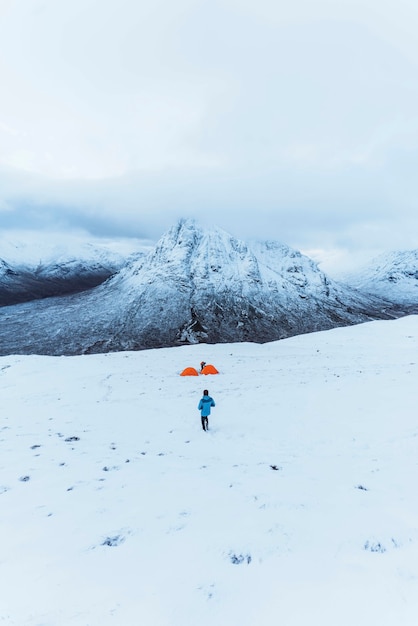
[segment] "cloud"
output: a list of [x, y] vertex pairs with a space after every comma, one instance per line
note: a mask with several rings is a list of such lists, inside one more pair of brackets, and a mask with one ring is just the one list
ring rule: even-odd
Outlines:
[[378, 131], [392, 122], [396, 111], [407, 117], [415, 116], [417, 96], [409, 83], [414, 67], [391, 42], [369, 28], [370, 19], [358, 24], [359, 6], [345, 1], [337, 11], [325, 3], [300, 2], [285, 10], [271, 2], [249, 3], [224, 2], [214, 5], [183, 0], [175, 3], [159, 0], [149, 6], [131, 1], [79, 0], [59, 6], [51, 0], [31, 1], [15, 6], [0, 30], [2, 45], [10, 61], [2, 67], [3, 84], [9, 85], [2, 103], [4, 128], [14, 128], [14, 134], [2, 139], [1, 163], [54, 178], [77, 179], [100, 179], [138, 171], [216, 167], [274, 165], [294, 159], [322, 164], [340, 162], [344, 155], [363, 154]]
[[418, 62], [417, 9], [410, 0], [405, 0], [395, 8], [390, 0], [342, 0], [338, 2], [298, 0], [286, 6], [271, 0], [224, 0], [214, 3], [195, 0], [155, 0], [151, 3], [138, 3], [133, 0], [74, 0], [69, 4], [48, 0], [27, 0], [19, 3], [3, 2], [0, 24], [0, 80], [3, 88], [0, 108], [0, 224], [4, 229], [24, 223], [35, 228], [85, 228], [95, 233], [156, 237], [179, 216], [203, 216], [239, 235], [273, 236], [297, 247], [346, 246], [384, 245], [403, 242], [418, 247], [411, 230], [418, 192], [415, 172], [418, 153], [418, 87], [415, 79]]

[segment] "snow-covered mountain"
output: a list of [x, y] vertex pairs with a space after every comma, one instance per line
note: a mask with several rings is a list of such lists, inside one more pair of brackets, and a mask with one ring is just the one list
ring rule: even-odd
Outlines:
[[186, 343], [209, 343], [250, 341], [265, 342], [302, 333], [392, 316], [385, 303], [378, 299], [364, 296], [331, 280], [308, 258], [286, 246], [275, 242], [248, 244], [217, 228], [204, 229], [192, 220], [181, 220], [161, 238], [154, 250], [143, 259], [129, 264], [99, 287], [79, 294], [7, 307], [0, 311], [0, 353], [73, 354], [170, 346]]
[[[418, 316], [392, 321], [381, 321], [300, 336], [269, 344], [220, 344], [62, 358], [38, 356], [0, 357], [1, 413], [0, 446], [1, 625], [10, 626], [416, 626], [418, 613], [418, 430], [416, 404], [418, 381]], [[201, 429], [197, 404], [206, 386], [215, 400], [207, 433]], [[185, 365], [197, 365], [203, 359], [219, 368], [219, 376], [179, 377]]]
[[125, 240], [96, 240], [90, 241], [85, 238], [53, 234], [48, 236], [37, 235], [35, 239], [24, 233], [20, 239], [2, 235], [0, 239], [0, 307], [21, 302], [82, 291], [99, 285], [123, 267], [131, 260], [141, 258], [149, 247], [136, 240], [131, 240], [130, 246]]
[[349, 275], [344, 278], [347, 283], [362, 291], [381, 297], [393, 302], [417, 307], [418, 303], [418, 249], [409, 251], [395, 251], [380, 255], [366, 266], [357, 272]]

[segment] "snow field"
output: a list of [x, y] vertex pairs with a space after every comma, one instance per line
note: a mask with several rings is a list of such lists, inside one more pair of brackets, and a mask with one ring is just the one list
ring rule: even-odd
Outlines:
[[[3, 539], [0, 555], [0, 623], [19, 626], [213, 626], [303, 626], [310, 624], [324, 626], [415, 625], [418, 620], [418, 427], [416, 410], [418, 316], [300, 336], [269, 344], [206, 345], [79, 357], [8, 356], [0, 359], [2, 414], [0, 426], [0, 528]], [[202, 432], [197, 404], [205, 387], [217, 402], [209, 419], [209, 433]], [[219, 368], [219, 376], [179, 377], [183, 368], [203, 360]]]

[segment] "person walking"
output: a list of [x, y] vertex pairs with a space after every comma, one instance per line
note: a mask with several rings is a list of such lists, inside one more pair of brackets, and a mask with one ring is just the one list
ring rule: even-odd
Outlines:
[[208, 417], [211, 411], [211, 407], [215, 407], [215, 403], [213, 399], [209, 394], [208, 390], [204, 390], [203, 395], [198, 405], [198, 408], [201, 412], [201, 421], [203, 430], [208, 431]]

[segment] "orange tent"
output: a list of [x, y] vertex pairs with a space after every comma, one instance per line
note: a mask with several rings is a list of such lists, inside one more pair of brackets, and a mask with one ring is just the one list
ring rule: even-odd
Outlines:
[[216, 374], [220, 373], [218, 371], [213, 365], [209, 364], [208, 364], [202, 369], [201, 373], [205, 375], [210, 374]]
[[192, 367], [187, 367], [182, 371], [180, 375], [183, 376], [198, 376], [198, 373], [196, 369]]

